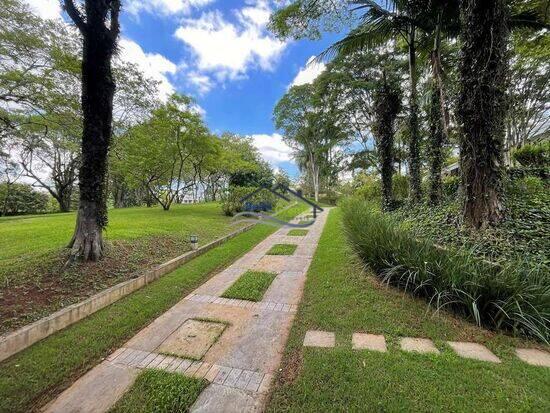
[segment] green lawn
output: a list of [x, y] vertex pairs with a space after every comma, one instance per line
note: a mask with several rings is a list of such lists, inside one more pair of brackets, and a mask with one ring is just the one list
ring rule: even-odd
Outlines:
[[267, 255], [293, 255], [298, 245], [294, 244], [276, 244], [272, 246], [272, 247], [267, 253]]
[[309, 230], [299, 229], [292, 229], [286, 234], [289, 236], [303, 236], [307, 235], [308, 231]]
[[[0, 412], [26, 412], [37, 409], [58, 394], [78, 377], [95, 365], [153, 320], [179, 301], [211, 276], [251, 249], [259, 242], [277, 229], [266, 225], [259, 225], [192, 260], [171, 273], [77, 323], [37, 343], [0, 364]], [[288, 220], [306, 209], [303, 205], [297, 205], [281, 213], [278, 217]]]
[[68, 257], [68, 250], [64, 247], [70, 238], [74, 225], [75, 213], [0, 218], [0, 318], [0, 334], [13, 330], [54, 312], [66, 306], [80, 301], [119, 282], [132, 278], [137, 273], [173, 258], [190, 250], [189, 234], [199, 235], [199, 245], [203, 245], [238, 228], [243, 224], [230, 225], [230, 218], [223, 215], [219, 204], [174, 205], [170, 211], [163, 211], [160, 207], [115, 209], [109, 211], [109, 225], [106, 230], [107, 247], [105, 257], [95, 264], [76, 264], [62, 269]]
[[230, 287], [223, 293], [222, 297], [227, 298], [239, 299], [253, 301], [261, 301], [265, 292], [269, 287], [276, 276], [276, 273], [252, 271], [247, 271]]
[[110, 411], [110, 413], [148, 413], [152, 412], [161, 413], [186, 413], [207, 384], [206, 380], [191, 378], [175, 373], [171, 373], [159, 370], [144, 370], [137, 378], [134, 384], [123, 396]]
[[[490, 332], [445, 313], [433, 314], [423, 301], [414, 299], [397, 290], [381, 285], [376, 278], [363, 272], [362, 267], [348, 248], [342, 228], [340, 211], [336, 209], [331, 212], [308, 274], [303, 299], [293, 326], [268, 410], [273, 412], [374, 411], [550, 411], [550, 369], [527, 365], [513, 355], [514, 347], [520, 345], [534, 347], [538, 344]], [[474, 341], [484, 344], [502, 359], [501, 365], [459, 358], [444, 344], [444, 340]], [[353, 332], [366, 332], [385, 335], [388, 345], [388, 353], [351, 350], [351, 337]], [[404, 336], [431, 338], [442, 351], [441, 355], [425, 355], [405, 353], [398, 348], [398, 338]], [[331, 349], [304, 348], [302, 344], [306, 331], [311, 329], [331, 331], [336, 333], [336, 347]]]
[[[191, 233], [199, 235], [199, 239], [202, 244], [227, 232], [230, 219], [223, 214], [218, 203], [206, 203], [208, 204], [175, 205], [167, 212], [158, 207], [147, 208], [140, 207], [109, 210], [109, 223], [104, 236], [108, 240], [134, 240], [143, 237], [165, 235], [177, 235], [188, 238]], [[75, 221], [75, 212], [54, 214], [12, 217], [0, 217], [0, 231], [2, 235], [0, 239], [0, 284], [5, 283], [8, 276], [12, 275], [8, 270], [35, 262], [45, 255], [57, 251], [65, 246], [70, 239], [74, 229]]]

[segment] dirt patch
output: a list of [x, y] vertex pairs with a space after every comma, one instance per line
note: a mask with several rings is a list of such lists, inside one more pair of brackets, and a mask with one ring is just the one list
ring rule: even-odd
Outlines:
[[92, 263], [77, 263], [64, 269], [63, 265], [67, 261], [68, 250], [47, 256], [38, 264], [31, 268], [27, 268], [20, 278], [26, 281], [16, 285], [2, 286], [0, 290], [0, 335], [28, 324], [69, 305], [76, 303], [118, 283], [138, 276], [152, 267], [190, 250], [189, 242], [181, 237], [168, 235], [143, 238], [132, 241], [116, 241], [107, 244], [106, 255], [101, 261]]
[[302, 369], [303, 363], [303, 354], [302, 349], [294, 349], [285, 356], [282, 370], [278, 376], [279, 385], [291, 384], [299, 375]]

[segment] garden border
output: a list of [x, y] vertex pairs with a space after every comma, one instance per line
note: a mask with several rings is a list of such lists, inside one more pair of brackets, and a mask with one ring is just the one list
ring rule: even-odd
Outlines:
[[257, 223], [252, 223], [213, 241], [195, 250], [189, 251], [154, 268], [146, 271], [138, 277], [119, 283], [88, 298], [78, 303], [71, 305], [6, 335], [0, 337], [0, 362], [14, 355], [35, 343], [66, 327], [75, 323], [109, 305], [165, 275], [173, 271], [190, 260], [204, 253], [238, 235], [251, 229]]

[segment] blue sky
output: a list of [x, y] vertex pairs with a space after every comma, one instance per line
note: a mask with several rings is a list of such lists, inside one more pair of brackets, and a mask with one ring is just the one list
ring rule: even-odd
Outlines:
[[[123, 0], [121, 52], [121, 58], [132, 62], [141, 67], [145, 73], [161, 82], [161, 93], [165, 96], [174, 90], [193, 96], [203, 112], [205, 121], [214, 132], [232, 131], [239, 134], [252, 136], [256, 145], [266, 160], [275, 166], [286, 170], [295, 177], [298, 172], [291, 159], [290, 149], [283, 143], [272, 122], [272, 108], [291, 84], [309, 82], [322, 70], [322, 66], [306, 66], [307, 61], [336, 39], [331, 35], [319, 41], [278, 41], [266, 28], [267, 20], [276, 3], [270, 0]], [[58, 18], [61, 13], [58, 0], [25, 0], [44, 18]]]

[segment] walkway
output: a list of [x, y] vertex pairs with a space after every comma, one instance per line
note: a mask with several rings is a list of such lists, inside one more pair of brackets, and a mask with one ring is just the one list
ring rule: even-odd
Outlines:
[[[246, 412], [261, 411], [276, 370], [279, 366], [292, 321], [301, 298], [306, 275], [329, 211], [320, 214], [305, 236], [286, 236], [290, 228], [282, 228], [267, 238], [228, 268], [217, 274], [158, 318], [100, 364], [78, 380], [44, 410], [49, 413], [94, 412], [106, 412], [132, 384], [142, 368], [159, 368], [188, 375], [207, 379], [210, 383], [191, 408], [192, 412]], [[250, 269], [278, 273], [261, 302], [230, 299], [220, 297], [243, 273]], [[171, 353], [165, 349], [182, 339], [182, 332], [194, 327], [185, 322], [191, 319], [205, 320], [196, 335], [187, 333], [186, 339], [196, 336], [196, 344], [193, 348], [199, 352], [200, 361], [160, 354]], [[274, 244], [280, 243], [298, 244], [295, 253], [291, 256], [265, 255]], [[212, 336], [212, 328], [221, 323], [228, 325], [219, 336]], [[205, 352], [199, 351], [202, 345]]]

